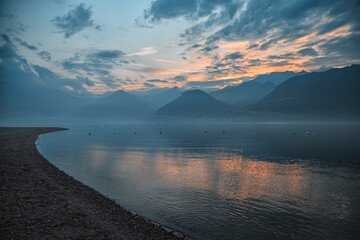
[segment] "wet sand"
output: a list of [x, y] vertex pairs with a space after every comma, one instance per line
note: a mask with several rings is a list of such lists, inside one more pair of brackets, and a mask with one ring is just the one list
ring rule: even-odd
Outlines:
[[185, 237], [164, 228], [126, 210], [113, 201], [91, 188], [76, 180], [57, 168], [44, 158], [37, 150], [35, 143], [38, 135], [51, 132], [65, 130], [61, 128], [0, 128], [0, 235], [2, 239], [181, 239]]

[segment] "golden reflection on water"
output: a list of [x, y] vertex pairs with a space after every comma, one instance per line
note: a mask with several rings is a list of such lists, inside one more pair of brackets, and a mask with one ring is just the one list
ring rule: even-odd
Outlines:
[[[358, 155], [349, 157], [356, 147], [351, 144], [352, 139], [338, 137], [318, 131], [315, 137], [300, 136], [300, 130], [296, 130], [296, 136], [291, 135], [292, 130], [283, 135], [276, 130], [276, 135], [267, 134], [267, 125], [264, 133], [259, 134], [258, 140], [255, 133], [244, 134], [247, 129], [239, 128], [236, 133], [243, 134], [245, 139], [226, 139], [234, 135], [228, 129], [225, 135], [218, 136], [214, 134], [215, 142], [210, 141], [212, 130], [205, 135], [200, 131], [201, 136], [176, 132], [173, 139], [163, 139], [166, 143], [157, 137], [166, 137], [166, 131], [161, 135], [140, 141], [141, 131], [135, 136], [132, 131], [130, 136], [110, 133], [96, 139], [95, 132], [91, 138], [84, 134], [88, 140], [82, 142], [78, 139], [72, 139], [74, 135], [64, 135], [64, 139], [49, 141], [47, 155], [59, 167], [88, 185], [117, 201], [125, 207], [164, 224], [170, 223], [192, 231], [206, 234], [233, 234], [243, 238], [249, 233], [274, 233], [285, 234], [290, 238], [296, 234], [313, 239], [321, 235], [325, 238], [335, 229], [353, 234], [352, 226], [358, 225], [359, 219], [359, 172], [353, 166], [358, 167], [358, 162], [354, 165], [343, 160], [351, 160]], [[177, 135], [182, 135], [184, 139], [176, 139]]]
[[335, 198], [340, 202], [327, 202], [322, 199], [323, 189], [327, 187], [327, 182], [312, 183], [312, 171], [299, 163], [281, 163], [262, 161], [255, 158], [244, 157], [241, 151], [234, 153], [227, 153], [221, 152], [214, 154], [179, 151], [160, 151], [148, 152], [130, 148], [112, 152], [96, 147], [91, 150], [89, 162], [92, 168], [101, 168], [108, 158], [112, 160], [109, 169], [110, 176], [121, 181], [125, 178], [130, 179], [134, 186], [140, 185], [144, 188], [160, 187], [165, 186], [187, 188], [195, 190], [205, 190], [214, 192], [218, 195], [226, 198], [235, 200], [240, 204], [249, 199], [265, 199], [271, 204], [277, 205], [277, 201], [283, 201], [283, 205], [287, 200], [297, 204], [291, 207], [306, 212], [311, 212], [311, 209], [324, 209], [324, 214], [338, 218], [346, 218], [349, 213], [349, 199], [345, 196], [332, 196], [331, 200]]
[[[246, 158], [242, 155], [220, 153], [215, 155], [201, 154], [170, 153], [161, 151], [148, 154], [138, 151], [129, 150], [115, 156], [116, 160], [113, 164], [110, 170], [112, 177], [116, 178], [120, 177], [124, 174], [131, 172], [134, 178], [136, 175], [137, 181], [149, 181], [149, 177], [160, 178], [166, 183], [195, 189], [210, 190], [229, 198], [241, 200], [248, 198], [259, 198], [263, 196], [270, 195], [274, 196], [289, 195], [295, 198], [300, 198], [304, 191], [309, 173], [299, 164], [282, 164], [271, 162], [260, 161], [256, 159]], [[144, 171], [148, 173], [144, 176]]]
[[[211, 179], [208, 166], [206, 160], [199, 157], [194, 156], [190, 157], [183, 156], [182, 154], [176, 154], [176, 156], [168, 155], [169, 154], [157, 153], [154, 158], [155, 162], [154, 170], [156, 173], [167, 181], [175, 182], [176, 184], [192, 188], [209, 189], [211, 183]], [[178, 161], [176, 157], [180, 157], [180, 159], [184, 159], [184, 161]]]
[[298, 199], [303, 193], [305, 188], [304, 183], [307, 173], [305, 169], [298, 164], [282, 164], [271, 162], [258, 161], [257, 159], [245, 158], [241, 155], [220, 155], [215, 162], [215, 167], [219, 173], [218, 192], [227, 197], [239, 200], [243, 200], [249, 198], [259, 199], [259, 198], [270, 195], [273, 197], [281, 197], [281, 195], [287, 195]]

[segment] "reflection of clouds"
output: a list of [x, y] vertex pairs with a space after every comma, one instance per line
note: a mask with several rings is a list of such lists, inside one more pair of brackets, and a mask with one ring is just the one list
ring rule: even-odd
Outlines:
[[[133, 147], [120, 150], [106, 152], [100, 148], [94, 149], [91, 153], [92, 157], [90, 163], [92, 168], [97, 168], [103, 165], [106, 158], [111, 159], [109, 166], [109, 175], [115, 180], [119, 180], [133, 191], [140, 191], [133, 194], [148, 193], [150, 198], [162, 193], [157, 190], [170, 188], [182, 190], [187, 189], [196, 192], [208, 191], [229, 200], [239, 208], [257, 208], [261, 211], [282, 212], [299, 212], [311, 216], [315, 214], [320, 217], [335, 219], [346, 219], [350, 213], [350, 199], [345, 195], [338, 195], [326, 192], [333, 187], [328, 183], [330, 175], [313, 173], [311, 169], [306, 167], [301, 163], [283, 164], [272, 162], [260, 161], [254, 158], [245, 158], [240, 151], [233, 153], [220, 151], [216, 153], [204, 151], [200, 152], [193, 149], [184, 149], [180, 148], [155, 150]], [[207, 199], [209, 195], [203, 195], [200, 200], [205, 202], [214, 201]], [[345, 183], [339, 183], [337, 190]], [[149, 193], [150, 188], [156, 192]]]
[[[155, 157], [156, 166], [155, 170], [158, 175], [167, 180], [175, 182], [179, 185], [194, 188], [204, 189], [208, 189], [211, 187], [209, 185], [211, 181], [209, 171], [206, 160], [198, 156], [190, 156], [179, 154], [175, 157], [169, 154], [158, 153]], [[180, 158], [184, 161], [179, 161]]]
[[[329, 204], [313, 206], [309, 206], [308, 202], [316, 202], [316, 196], [318, 193], [323, 196], [326, 190], [319, 189], [314, 192], [311, 190], [312, 183], [318, 176], [314, 177], [310, 170], [301, 165], [301, 163], [285, 164], [281, 164], [274, 162], [266, 162], [255, 159], [244, 158], [239, 151], [237, 154], [219, 153], [214, 156], [206, 153], [200, 154], [179, 154], [175, 156], [171, 154], [158, 153], [153, 157], [156, 163], [154, 171], [162, 178], [166, 181], [173, 181], [182, 186], [193, 189], [200, 189], [213, 191], [222, 196], [227, 198], [234, 199], [240, 203], [255, 199], [260, 200], [264, 198], [269, 207], [274, 209], [277, 207], [310, 213], [316, 209], [320, 215], [325, 216], [323, 214], [345, 218], [348, 211], [345, 196], [337, 201], [333, 201]], [[325, 187], [324, 183], [319, 186]]]
[[[264, 162], [253, 159], [245, 158], [241, 155], [220, 153], [215, 156], [210, 154], [203, 153], [171, 152], [166, 152], [162, 151], [153, 153], [149, 156], [141, 152], [137, 152], [133, 149], [126, 152], [121, 155], [121, 161], [115, 161], [110, 172], [114, 177], [125, 174], [130, 174], [139, 181], [144, 181], [144, 184], [149, 184], [149, 178], [162, 184], [170, 184], [193, 189], [198, 189], [214, 191], [219, 194], [226, 197], [243, 201], [249, 198], [260, 198], [268, 196], [272, 197], [279, 198], [284, 196], [289, 199], [301, 199], [307, 186], [306, 179], [308, 174], [304, 168], [299, 164], [280, 164], [272, 162]], [[153, 161], [153, 165], [148, 163]]]
[[298, 164], [280, 164], [272, 162], [265, 162], [254, 159], [245, 158], [241, 155], [234, 155], [226, 156], [222, 155], [217, 158], [215, 167], [219, 172], [219, 176], [218, 191], [221, 195], [241, 201], [243, 201], [249, 198], [255, 199], [268, 198], [277, 198], [300, 199], [304, 192], [304, 187], [303, 183], [308, 173]]

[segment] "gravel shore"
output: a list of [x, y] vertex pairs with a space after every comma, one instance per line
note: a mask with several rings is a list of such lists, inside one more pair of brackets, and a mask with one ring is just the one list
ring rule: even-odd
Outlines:
[[67, 130], [60, 128], [0, 128], [0, 235], [2, 239], [185, 239], [180, 235], [168, 230], [126, 210], [113, 201], [102, 195], [93, 189], [76, 180], [57, 168], [49, 162], [37, 151], [35, 143], [38, 135], [55, 131]]

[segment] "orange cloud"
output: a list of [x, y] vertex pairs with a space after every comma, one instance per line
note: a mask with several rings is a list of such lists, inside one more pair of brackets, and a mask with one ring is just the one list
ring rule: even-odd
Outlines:
[[[322, 54], [317, 44], [321, 44], [322, 40], [327, 40], [339, 37], [345, 37], [351, 34], [351, 25], [346, 25], [333, 30], [329, 33], [321, 34], [315, 32], [294, 40], [290, 41], [286, 39], [279, 40], [271, 45], [266, 49], [260, 51], [257, 47], [249, 48], [252, 45], [256, 44], [260, 47], [265, 41], [264, 39], [255, 41], [223, 41], [218, 43], [219, 48], [205, 54], [201, 51], [192, 52], [188, 61], [178, 61], [154, 58], [151, 62], [143, 60], [147, 63], [132, 63], [130, 64], [148, 69], [146, 78], [156, 77], [162, 80], [168, 80], [180, 74], [187, 76], [187, 82], [201, 81], [235, 80], [212, 87], [215, 88], [221, 88], [230, 85], [239, 84], [243, 81], [239, 78], [247, 77], [251, 78], [261, 74], [267, 74], [273, 72], [293, 71], [298, 72], [303, 70], [312, 71], [317, 66], [309, 67], [303, 67], [304, 63], [310, 61], [315, 57], [322, 57]], [[311, 47], [318, 52], [318, 56], [300, 56], [296, 53], [305, 48], [305, 45], [316, 43]], [[186, 82], [180, 82], [176, 83], [171, 82], [167, 83], [153, 83], [157, 87], [171, 87], [175, 85], [180, 87], [184, 86]], [[224, 56], [237, 52], [245, 56], [241, 59], [234, 59], [224, 60]], [[119, 87], [122, 89], [131, 90], [145, 88], [142, 83], [137, 85], [126, 85]], [[221, 63], [211, 74], [207, 72], [207, 66], [216, 66], [217, 63]], [[92, 92], [100, 91], [98, 86], [90, 88]], [[170, 66], [165, 68], [164, 64]], [[219, 72], [217, 76], [216, 70]], [[131, 71], [136, 72], [136, 69]], [[162, 63], [164, 65], [157, 65]]]

